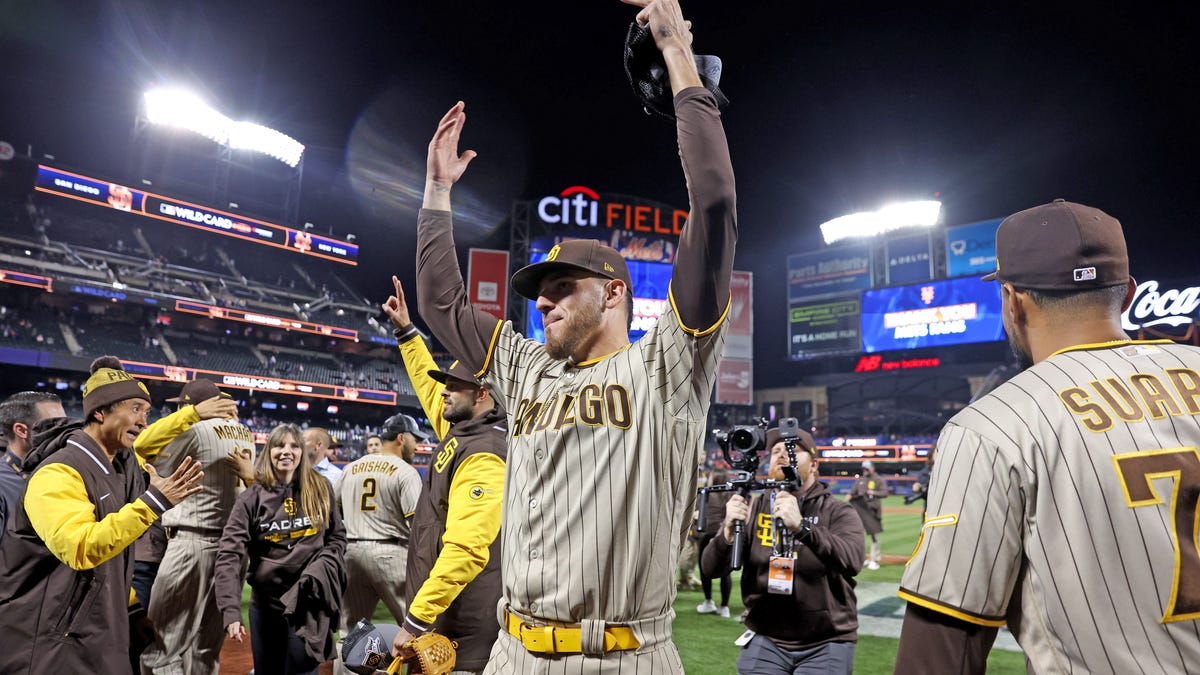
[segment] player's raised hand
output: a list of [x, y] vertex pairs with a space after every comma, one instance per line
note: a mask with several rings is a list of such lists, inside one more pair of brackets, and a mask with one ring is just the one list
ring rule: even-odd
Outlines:
[[673, 46], [679, 46], [690, 49], [693, 39], [691, 31], [691, 22], [684, 19], [679, 5], [678, 0], [621, 0], [622, 2], [642, 8], [635, 19], [640, 26], [650, 26], [656, 45], [662, 52]]
[[732, 543], [735, 529], [734, 523], [739, 520], [745, 522], [749, 517], [749, 506], [745, 499], [740, 495], [734, 494], [726, 504], [726, 512], [723, 524], [723, 534], [726, 541]]
[[237, 402], [231, 398], [216, 396], [199, 403], [194, 406], [196, 413], [201, 420], [213, 419], [217, 418], [224, 419], [238, 419], [238, 409]]
[[428, 148], [427, 167], [427, 180], [447, 191], [461, 177], [467, 166], [478, 154], [472, 150], [467, 150], [460, 155], [458, 151], [459, 141], [466, 119], [464, 102], [458, 101], [442, 118]]
[[382, 306], [383, 311], [387, 314], [395, 327], [400, 328], [409, 326], [412, 323], [407, 306], [403, 289], [401, 283], [396, 276], [392, 275], [392, 279], [395, 291], [394, 295], [390, 296]]
[[201, 470], [201, 465], [193, 461], [191, 456], [184, 458], [180, 465], [173, 473], [166, 477], [160, 476], [151, 464], [146, 464], [145, 469], [149, 475], [151, 485], [160, 491], [172, 505], [178, 504], [188, 497], [199, 492], [203, 489], [198, 483], [204, 474]]

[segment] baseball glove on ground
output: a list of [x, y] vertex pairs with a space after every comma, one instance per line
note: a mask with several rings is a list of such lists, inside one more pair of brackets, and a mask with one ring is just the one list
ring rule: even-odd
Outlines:
[[399, 660], [410, 665], [410, 673], [421, 673], [425, 675], [444, 675], [453, 671], [456, 661], [456, 651], [457, 643], [440, 634], [430, 632], [412, 639], [401, 646]]

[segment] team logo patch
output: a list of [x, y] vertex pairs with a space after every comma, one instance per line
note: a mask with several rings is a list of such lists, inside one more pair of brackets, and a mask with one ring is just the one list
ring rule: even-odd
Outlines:
[[556, 260], [561, 249], [560, 245], [555, 245], [549, 252], [547, 256], [546, 261], [552, 261]]
[[1159, 351], [1154, 347], [1147, 345], [1127, 345], [1117, 350], [1119, 354], [1127, 358], [1134, 358], [1154, 354]]
[[294, 516], [298, 511], [297, 504], [293, 498], [289, 497], [290, 498], [286, 498], [283, 504], [283, 508], [286, 514], [290, 516]]
[[1084, 268], [1076, 268], [1073, 273], [1074, 275], [1074, 281], [1079, 282], [1095, 280], [1097, 277], [1097, 272], [1095, 267], [1088, 267]]
[[491, 490], [485, 490], [482, 486], [476, 485], [471, 488], [469, 494], [471, 499], [476, 500], [481, 499], [485, 493], [491, 492]]
[[367, 640], [364, 650], [366, 654], [362, 665], [373, 668], [381, 665], [384, 657], [382, 647], [382, 640], [377, 636], [370, 636]]
[[605, 262], [603, 266], [605, 271], [610, 272], [615, 272], [615, 270], [609, 263]]

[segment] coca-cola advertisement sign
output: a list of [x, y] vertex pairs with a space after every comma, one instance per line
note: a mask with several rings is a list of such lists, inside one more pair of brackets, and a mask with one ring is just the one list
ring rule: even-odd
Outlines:
[[1157, 280], [1147, 280], [1139, 283], [1131, 303], [1122, 315], [1123, 328], [1134, 337], [1141, 339], [1167, 338], [1180, 342], [1200, 344], [1200, 285], [1194, 285], [1194, 280], [1187, 282], [1161, 282]]

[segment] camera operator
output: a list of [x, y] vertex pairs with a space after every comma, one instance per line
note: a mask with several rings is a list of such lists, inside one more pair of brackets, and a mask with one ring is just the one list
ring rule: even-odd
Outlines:
[[[766, 490], [748, 502], [739, 495], [732, 496], [727, 504], [722, 532], [704, 550], [700, 566], [707, 577], [720, 577], [730, 572], [735, 521], [744, 520], [743, 545], [747, 553], [740, 587], [748, 612], [745, 622], [748, 629], [736, 643], [743, 647], [736, 664], [739, 674], [790, 674], [803, 667], [804, 672], [851, 674], [858, 628], [854, 576], [860, 571], [865, 551], [863, 526], [852, 506], [834, 497], [825, 484], [819, 482], [812, 436], [799, 430], [795, 448], [798, 487], [790, 490]], [[769, 479], [783, 480], [790, 456], [776, 427], [766, 433], [766, 448], [770, 448]]]

